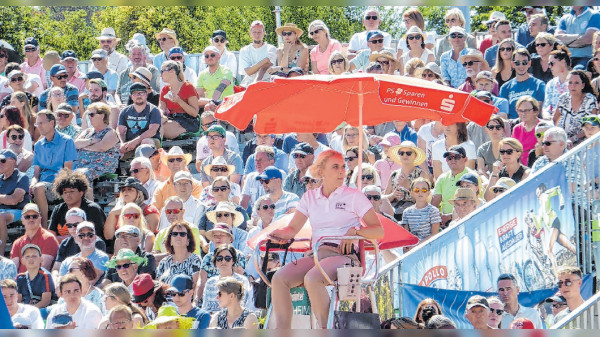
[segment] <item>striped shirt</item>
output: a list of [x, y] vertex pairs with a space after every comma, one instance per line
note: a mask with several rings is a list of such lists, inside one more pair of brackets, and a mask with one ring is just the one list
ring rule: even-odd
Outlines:
[[408, 226], [410, 232], [419, 238], [419, 242], [425, 239], [432, 234], [431, 233], [432, 224], [437, 223], [441, 223], [440, 211], [434, 206], [429, 203], [426, 207], [419, 209], [414, 205], [411, 206], [404, 210], [401, 224]]

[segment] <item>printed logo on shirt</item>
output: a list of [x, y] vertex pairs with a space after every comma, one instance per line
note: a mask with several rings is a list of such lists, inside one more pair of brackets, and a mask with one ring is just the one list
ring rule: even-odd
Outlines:
[[339, 209], [344, 210], [346, 209], [346, 203], [336, 203], [335, 208], [335, 209]]
[[57, 232], [59, 236], [69, 235], [68, 229], [66, 225], [67, 224], [58, 224], [57, 227]]

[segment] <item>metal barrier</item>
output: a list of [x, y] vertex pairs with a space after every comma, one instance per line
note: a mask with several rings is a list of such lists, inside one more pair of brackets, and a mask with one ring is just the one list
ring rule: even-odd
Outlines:
[[574, 311], [548, 329], [596, 329], [600, 328], [600, 293], [597, 293], [585, 302]]
[[[567, 174], [575, 174], [576, 176], [571, 186], [571, 201], [575, 220], [578, 224], [579, 234], [576, 238], [576, 244], [579, 252], [578, 256], [580, 268], [584, 274], [592, 273], [593, 254], [597, 254], [597, 258], [600, 259], [600, 228], [598, 224], [600, 209], [600, 199], [598, 187], [600, 183], [600, 133], [599, 133], [565, 153], [554, 162], [528, 178], [545, 174], [553, 165], [564, 165], [567, 169]], [[375, 288], [380, 291], [379, 287], [388, 287], [392, 290], [394, 311], [397, 314], [402, 312], [402, 298], [399, 290], [402, 286], [401, 269], [405, 254], [381, 270]], [[445, 240], [446, 232], [442, 232], [422, 244], [411, 249], [412, 253], [424, 248], [427, 244], [436, 240]], [[592, 243], [592, 221], [594, 225], [594, 232], [597, 237]], [[486, 207], [493, 207], [493, 200]], [[520, 189], [519, 184], [514, 189]], [[600, 274], [597, 270], [596, 278]], [[463, 225], [460, 222], [457, 226]], [[478, 209], [474, 213], [482, 210]]]

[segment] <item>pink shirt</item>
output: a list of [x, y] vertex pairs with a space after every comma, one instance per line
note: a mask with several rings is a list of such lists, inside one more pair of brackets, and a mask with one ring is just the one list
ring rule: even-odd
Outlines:
[[401, 168], [401, 166], [395, 162], [391, 161], [391, 162], [385, 159], [381, 159], [375, 162], [374, 166], [378, 172], [381, 180], [381, 188], [384, 192], [388, 183], [389, 178], [392, 172], [396, 170]]
[[329, 74], [329, 59], [332, 53], [337, 50], [341, 52], [342, 48], [340, 42], [334, 39], [330, 39], [330, 41], [325, 52], [320, 52], [318, 45], [313, 48], [310, 52], [310, 56], [311, 62], [317, 62], [317, 72], [315, 73], [321, 74], [325, 74], [325, 75]]
[[521, 159], [523, 165], [527, 166], [529, 154], [530, 150], [534, 149], [537, 142], [537, 139], [535, 135], [535, 127], [533, 127], [531, 131], [527, 132], [523, 123], [522, 122], [514, 127], [512, 137], [518, 140], [522, 143], [523, 147], [523, 151]]
[[42, 89], [46, 89], [46, 85], [45, 81], [46, 77], [46, 71], [43, 67], [42, 59], [39, 56], [38, 59], [34, 66], [29, 66], [27, 60], [20, 65], [22, 71], [27, 74], [34, 74], [39, 76], [42, 81], [44, 88]]
[[[322, 193], [322, 187], [314, 190], [307, 191], [302, 197], [296, 208], [297, 211], [308, 217], [312, 228], [312, 241], [313, 243], [321, 237], [326, 236], [343, 236], [349, 229], [359, 225], [362, 218], [373, 206], [369, 200], [359, 190], [345, 186], [341, 186], [334, 191], [327, 199]], [[338, 241], [336, 240], [327, 240], [330, 241]]]
[[68, 82], [78, 88], [80, 94], [81, 93], [85, 91], [85, 80], [84, 80], [80, 78], [81, 74], [77, 68], [73, 76]]

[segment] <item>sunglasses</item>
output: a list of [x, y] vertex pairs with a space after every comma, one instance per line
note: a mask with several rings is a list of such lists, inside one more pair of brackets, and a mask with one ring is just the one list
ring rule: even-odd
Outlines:
[[293, 157], [294, 159], [298, 159], [299, 158], [303, 159], [307, 156], [303, 154], [294, 154]]
[[224, 43], [226, 40], [223, 38], [215, 38], [212, 40], [216, 43]]
[[557, 286], [558, 284], [558, 288], [561, 288], [563, 285], [567, 287], [571, 286], [574, 282], [574, 281], [578, 281], [576, 280], [565, 280], [564, 282], [562, 281], [558, 281]]
[[183, 238], [188, 236], [188, 233], [186, 232], [176, 232], [174, 231], [170, 233], [171, 238], [172, 237], [176, 237], [178, 236]]
[[368, 42], [371, 42], [369, 43], [376, 44], [382, 44], [384, 41], [384, 39], [375, 39]]
[[337, 59], [333, 60], [329, 63], [332, 65], [336, 64], [340, 64], [344, 63], [344, 59]]
[[98, 61], [102, 61], [104, 59], [102, 58], [92, 58], [91, 60], [94, 62]]
[[453, 19], [446, 19], [445, 22], [448, 23], [452, 23], [456, 22], [456, 18], [451, 18]]
[[406, 39], [411, 40], [421, 40], [422, 36], [421, 38], [421, 35], [411, 35], [406, 37], [408, 38]]
[[58, 80], [62, 80], [67, 78], [69, 76], [65, 74], [66, 75], [58, 75], [54, 77]]
[[552, 306], [554, 308], [560, 308], [567, 305], [566, 303], [553, 303]]
[[496, 129], [496, 130], [500, 131], [498, 130], [503, 130], [504, 128], [504, 126], [500, 125], [486, 125], [487, 129], [492, 130]]
[[184, 297], [188, 291], [189, 290], [183, 290], [185, 291], [177, 292], [173, 291], [169, 292], [169, 295], [172, 297], [178, 296], [179, 297]]
[[464, 158], [463, 156], [459, 155], [449, 155], [445, 157], [446, 161], [459, 160]]
[[70, 229], [72, 228], [76, 228], [80, 222], [76, 222], [78, 223], [66, 223], [65, 226]]
[[131, 213], [129, 214], [125, 214], [122, 216], [126, 219], [138, 219], [140, 218], [140, 214], [135, 213]]
[[476, 63], [478, 63], [481, 61], [476, 61], [472, 60], [467, 62], [462, 63], [463, 67], [472, 66]]
[[0, 54], [0, 58], [7, 58], [7, 55], [5, 54]]
[[414, 188], [411, 190], [415, 193], [419, 193], [420, 192], [425, 193], [429, 191], [429, 189], [425, 188]]
[[116, 264], [115, 267], [116, 270], [124, 269], [128, 269], [130, 267], [132, 263], [125, 263], [121, 265]]
[[175, 215], [179, 214], [182, 210], [183, 209], [167, 209], [166, 208], [165, 213], [169, 215], [175, 214]]
[[161, 43], [159, 42], [164, 42], [168, 39], [172, 39], [169, 37], [162, 37], [164, 38], [159, 38], [158, 37], [157, 42]]
[[270, 179], [260, 179], [261, 184], [268, 184], [270, 183]]
[[120, 234], [115, 237], [118, 239], [127, 239], [138, 238], [139, 236], [138, 234], [132, 233], [118, 233]]
[[21, 76], [15, 78], [11, 78], [11, 83], [19, 82], [23, 81], [23, 77]]
[[171, 55], [170, 60], [182, 60], [183, 58], [183, 56], [172, 56]]
[[33, 219], [34, 220], [38, 219], [41, 216], [37, 214], [33, 214], [35, 215], [24, 215], [23, 218], [27, 220]]
[[10, 137], [13, 141], [19, 139], [19, 140], [23, 140], [24, 139], [24, 135], [11, 135]]
[[212, 189], [213, 192], [219, 192], [219, 191], [223, 192], [229, 190], [229, 187], [227, 186], [214, 186]]
[[170, 163], [174, 163], [175, 161], [179, 163], [183, 162], [184, 159], [179, 157], [177, 158], [169, 158], [168, 161]]
[[286, 36], [290, 36], [294, 33], [290, 31], [288, 32], [283, 31], [281, 35], [285, 37]]
[[323, 30], [323, 28], [319, 28], [309, 33], [310, 36], [314, 36], [313, 35], [318, 33], [319, 32]]
[[599, 126], [600, 124], [600, 118], [596, 116], [586, 116], [581, 119], [582, 123], [591, 123], [592, 125]]
[[69, 273], [72, 273], [77, 270], [80, 270], [80, 268], [74, 267], [70, 267], [68, 270]]
[[310, 183], [315, 184], [319, 182], [321, 180], [312, 178], [307, 178], [304, 180], [304, 184], [306, 184]]
[[516, 65], [514, 66], [525, 66], [529, 64], [529, 60], [525, 61], [514, 61], [512, 62]]
[[228, 168], [226, 167], [212, 167], [211, 170], [213, 172], [228, 172]]
[[378, 201], [381, 200], [381, 196], [379, 195], [366, 195], [367, 199], [370, 200]]
[[358, 158], [359, 157], [347, 157], [346, 156], [345, 161], [350, 162], [351, 162]]
[[504, 312], [504, 310], [500, 309], [490, 309], [492, 313], [494, 313], [499, 316], [502, 316]]
[[543, 144], [541, 145], [547, 146], [551, 146], [552, 144], [553, 143], [558, 141], [546, 141], [541, 143]]
[[500, 155], [505, 155], [503, 154], [512, 155], [515, 151], [514, 149], [510, 149], [502, 150], [503, 149], [499, 150]]
[[535, 133], [536, 138], [540, 139], [543, 138], [544, 134], [544, 132], [537, 132], [539, 133]]
[[37, 50], [37, 48], [25, 48], [25, 52], [33, 52]]
[[[68, 113], [57, 113], [57, 117], [62, 119], [66, 119], [71, 115]], [[93, 119], [94, 113], [89, 113], [91, 119], [92, 117]]]
[[378, 16], [374, 15], [376, 16], [371, 15], [367, 15], [366, 17], [365, 15], [365, 20], [378, 20]]
[[424, 73], [420, 76], [423, 78], [433, 78], [436, 76], [432, 73]]
[[229, 213], [217, 213], [216, 216], [218, 218], [225, 217], [223, 218], [228, 218], [233, 215]]
[[4, 118], [5, 116], [6, 115], [2, 113], [1, 115], [0, 113], [0, 119]]
[[409, 157], [414, 153], [411, 151], [398, 151], [398, 155], [400, 156], [404, 156], [405, 155]]
[[140, 168], [138, 169], [131, 169], [130, 172], [134, 174], [136, 174], [140, 172], [141, 170], [146, 169], [148, 168]]
[[389, 65], [389, 61], [385, 60], [383, 61], [377, 61], [377, 63], [384, 65]]
[[499, 51], [502, 52], [506, 51], [511, 52], [513, 51], [513, 47], [501, 47], [500, 46]]
[[537, 43], [536, 42], [535, 47], [544, 47], [549, 44], [547, 43]]
[[496, 194], [505, 192], [507, 190], [504, 188], [493, 188], [493, 192]]
[[362, 178], [362, 180], [372, 180], [374, 179], [374, 175], [363, 175]]
[[210, 54], [205, 54], [204, 57], [205, 59], [214, 58], [216, 57], [216, 54], [212, 53]]
[[275, 209], [275, 204], [271, 204], [269, 205], [263, 205], [260, 207], [264, 210], [266, 210], [270, 208], [271, 209]]
[[89, 232], [87, 233], [78, 234], [78, 238], [81, 239], [87, 238], [86, 237], [90, 239], [94, 237], [95, 235], [95, 233]]
[[218, 262], [222, 262], [224, 259], [226, 262], [230, 262], [234, 259], [233, 258], [232, 256], [218, 256], [214, 259]]
[[461, 34], [452, 33], [451, 35], [450, 33], [450, 38], [455, 39], [460, 38], [458, 39], [463, 38], [465, 37], [463, 36], [465, 35]]

